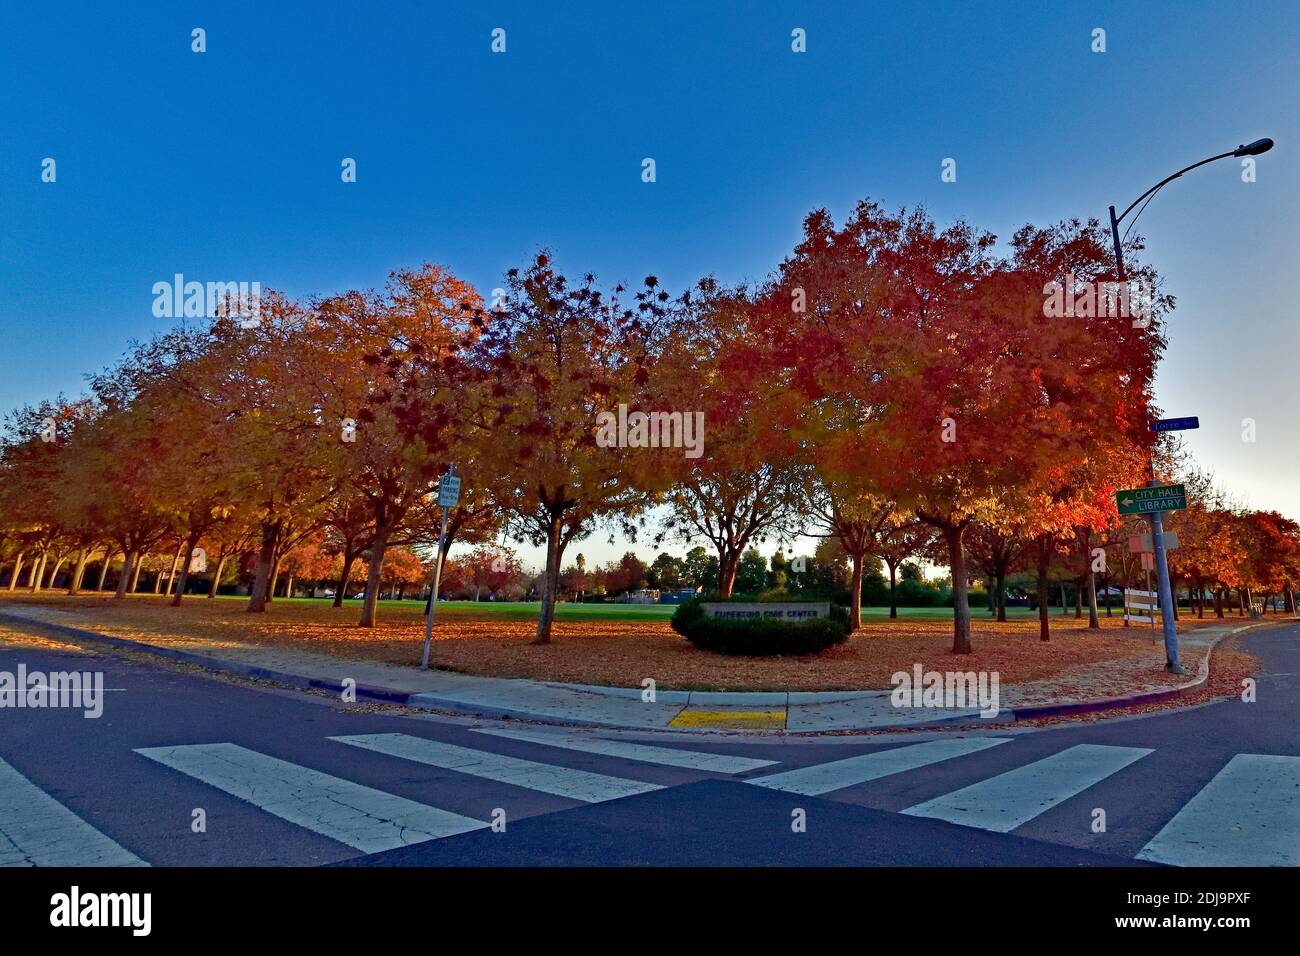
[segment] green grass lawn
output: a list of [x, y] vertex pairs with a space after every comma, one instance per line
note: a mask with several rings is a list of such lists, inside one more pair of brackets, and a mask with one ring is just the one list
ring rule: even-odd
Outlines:
[[[565, 620], [667, 620], [676, 609], [676, 605], [599, 604], [559, 603], [556, 610], [557, 618]], [[438, 616], [449, 618], [496, 617], [511, 619], [536, 619], [540, 609], [540, 602], [439, 601]], [[898, 608], [898, 618], [915, 619], [952, 619], [952, 609], [942, 608]], [[1007, 608], [1008, 618], [1013, 620], [1036, 617], [1038, 611], [1021, 607]], [[274, 603], [323, 604], [332, 599], [326, 598], [276, 598]], [[382, 600], [379, 607], [419, 608], [423, 601], [405, 600], [400, 601]], [[863, 607], [863, 618], [887, 618], [889, 612], [887, 607]], [[972, 607], [972, 618], [987, 617], [987, 609]], [[222, 600], [247, 601], [247, 597], [235, 595], [221, 595]], [[350, 598], [344, 606], [359, 608], [361, 601]], [[1053, 616], [1061, 616], [1060, 608], [1052, 608]], [[1073, 607], [1069, 607], [1068, 614], [1073, 615]]]
[[[667, 620], [675, 609], [675, 605], [572, 604], [562, 603], [557, 605], [557, 617], [572, 620]], [[496, 617], [518, 619], [536, 619], [540, 610], [540, 602], [438, 601], [438, 616], [450, 618], [465, 617]], [[379, 605], [381, 612], [385, 608], [422, 609], [425, 602], [413, 600], [380, 600]], [[273, 604], [322, 605], [332, 602], [330, 598], [291, 598], [276, 597]], [[234, 595], [220, 595], [220, 599], [247, 602], [247, 596]], [[349, 599], [344, 602], [344, 607], [360, 609], [360, 599]]]

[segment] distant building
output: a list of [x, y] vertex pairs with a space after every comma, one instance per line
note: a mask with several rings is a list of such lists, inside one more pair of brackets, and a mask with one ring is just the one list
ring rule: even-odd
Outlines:
[[660, 591], [657, 589], [643, 589], [628, 592], [615, 598], [615, 603], [638, 604], [656, 604], [660, 602]]
[[659, 603], [664, 604], [681, 604], [697, 596], [698, 590], [694, 588], [683, 588], [675, 591], [661, 593], [659, 599]]

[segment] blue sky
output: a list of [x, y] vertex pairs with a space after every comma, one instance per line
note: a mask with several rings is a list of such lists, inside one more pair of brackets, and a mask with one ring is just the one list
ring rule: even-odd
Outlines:
[[[1248, 184], [1232, 159], [1199, 170], [1161, 192], [1138, 227], [1178, 302], [1157, 394], [1168, 414], [1201, 416], [1190, 450], [1250, 505], [1300, 514], [1293, 421], [1300, 405], [1297, 322], [1300, 183], [1300, 7], [1293, 3], [949, 3], [359, 4], [142, 2], [111, 14], [96, 4], [5, 4], [0, 26], [0, 408], [83, 389], [85, 377], [164, 324], [152, 315], [152, 284], [179, 272], [198, 280], [254, 280], [296, 295], [380, 285], [392, 268], [440, 261], [486, 292], [541, 245], [552, 248], [563, 268], [616, 280], [656, 274], [672, 289], [710, 272], [727, 281], [762, 278], [795, 243], [803, 215], [823, 205], [839, 216], [867, 195], [890, 207], [925, 204], [941, 222], [961, 216], [1006, 238], [1019, 223], [1105, 215], [1178, 167], [1265, 135], [1278, 141]], [[340, 182], [342, 158], [357, 159], [357, 183]], [[490, 53], [492, 28], [506, 29], [507, 53]], [[206, 29], [207, 53], [190, 52], [192, 28]], [[790, 51], [793, 28], [807, 30], [807, 54]], [[41, 183], [41, 160], [57, 160], [57, 183]], [[582, 550], [600, 560], [619, 551], [592, 540]], [[657, 183], [641, 182], [642, 158], [656, 159]], [[940, 163], [957, 160], [957, 182], [940, 182]], [[1242, 418], [1256, 420], [1257, 442], [1242, 442]], [[1090, 51], [1095, 27], [1106, 29], [1106, 53]]]

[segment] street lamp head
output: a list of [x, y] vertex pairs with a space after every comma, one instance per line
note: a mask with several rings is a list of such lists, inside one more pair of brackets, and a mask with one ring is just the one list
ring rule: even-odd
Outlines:
[[1246, 145], [1239, 146], [1233, 153], [1234, 157], [1251, 156], [1262, 154], [1270, 150], [1274, 144], [1272, 139], [1267, 138], [1263, 138]]

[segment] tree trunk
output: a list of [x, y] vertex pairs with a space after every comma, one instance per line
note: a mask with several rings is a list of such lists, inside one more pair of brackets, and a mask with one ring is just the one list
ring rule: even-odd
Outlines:
[[861, 603], [864, 568], [864, 553], [859, 553], [851, 556], [852, 566], [850, 593], [850, 632], [855, 631], [861, 628]]
[[970, 641], [970, 612], [968, 600], [968, 587], [962, 538], [964, 526], [950, 526], [942, 529], [948, 546], [953, 584], [954, 616], [954, 633], [953, 654], [968, 654], [972, 652]]
[[889, 618], [892, 620], [897, 619], [896, 586], [896, 577], [897, 565], [893, 562], [888, 562], [890, 578], [889, 583], [890, 603]]
[[194, 551], [197, 547], [201, 534], [192, 530], [182, 547], [183, 555], [179, 568], [179, 579], [169, 606], [180, 607], [187, 586], [191, 563]]
[[1007, 622], [1006, 603], [1006, 592], [1005, 581], [1006, 573], [1004, 568], [998, 575], [996, 581], [997, 622]]
[[386, 523], [378, 526], [372, 543], [368, 567], [367, 584], [362, 613], [358, 626], [371, 628], [375, 626], [377, 618], [377, 603], [381, 587], [382, 566], [389, 538], [394, 526]]
[[332, 604], [334, 608], [342, 607], [350, 582], [351, 570], [357, 555], [348, 547], [344, 552], [341, 574]]
[[7, 590], [11, 592], [15, 590], [20, 575], [23, 567], [25, 553], [20, 552], [16, 558], [11, 578], [8, 583]]
[[130, 550], [124, 554], [123, 566], [117, 584], [115, 596], [115, 600], [123, 600], [127, 593], [139, 557], [135, 550]]
[[222, 555], [219, 560], [209, 588], [208, 598], [215, 598], [218, 593], [225, 566], [229, 556]]
[[1049, 614], [1050, 598], [1050, 584], [1048, 578], [1050, 559], [1050, 543], [1039, 540], [1039, 549], [1037, 571], [1037, 588], [1040, 631], [1040, 641], [1050, 641], [1050, 618]]
[[148, 557], [147, 553], [142, 553], [137, 555], [131, 576], [130, 591], [133, 595], [138, 589], [139, 579], [143, 566], [144, 561]]
[[[177, 578], [177, 574], [182, 558], [182, 554], [184, 554], [186, 568], [188, 568], [189, 558], [193, 551], [192, 547], [187, 550], [185, 547], [186, 541], [178, 542], [178, 549], [174, 557], [168, 576], [167, 581], [166, 594], [171, 595]], [[197, 546], [197, 539], [194, 544]]]
[[1087, 577], [1087, 583], [1089, 614], [1089, 620], [1088, 629], [1099, 630], [1101, 626], [1099, 621], [1096, 588], [1096, 576], [1089, 555]]
[[740, 555], [738, 551], [728, 557], [725, 553], [720, 555], [719, 574], [719, 595], [724, 599], [731, 598], [737, 573]]
[[[542, 604], [535, 637], [531, 644], [546, 644], [550, 642], [556, 598], [558, 593], [559, 578], [562, 555], [561, 539], [562, 523], [559, 514], [552, 514], [547, 531], [546, 556], [546, 564], [543, 580]], [[731, 572], [731, 584], [734, 584], [735, 569], [733, 565]], [[730, 596], [730, 584], [728, 584], [724, 596]]]
[[68, 595], [73, 596], [78, 594], [81, 588], [85, 571], [89, 558], [89, 550], [84, 547], [79, 550], [77, 563], [69, 583]]
[[56, 562], [53, 570], [49, 578], [48, 585], [50, 589], [54, 588], [58, 574], [62, 567], [66, 562], [66, 557], [61, 557]]
[[270, 580], [267, 588], [266, 601], [268, 605], [274, 602], [276, 595], [281, 564], [282, 556], [273, 557], [270, 572]]
[[246, 611], [252, 613], [265, 612], [268, 603], [267, 594], [275, 551], [279, 536], [280, 526], [276, 524], [264, 524], [262, 528], [262, 541], [259, 549], [253, 584], [248, 605]]
[[101, 592], [105, 590], [107, 575], [114, 552], [106, 550], [99, 573], [97, 584], [96, 591]]
[[47, 562], [48, 552], [43, 551], [37, 561], [32, 568], [29, 584], [30, 591], [34, 593], [39, 591], [44, 575], [44, 570]]

